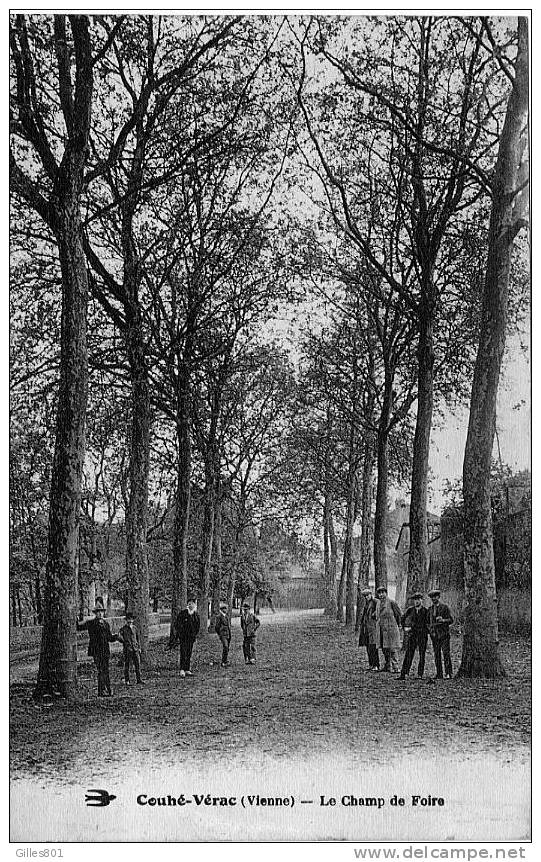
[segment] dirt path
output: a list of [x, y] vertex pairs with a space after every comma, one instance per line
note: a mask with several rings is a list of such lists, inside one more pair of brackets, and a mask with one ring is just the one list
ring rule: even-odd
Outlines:
[[[179, 679], [175, 654], [165, 652], [166, 632], [151, 643], [152, 668], [145, 686], [122, 687], [120, 667], [112, 660], [113, 699], [97, 699], [92, 664], [82, 661], [77, 701], [45, 708], [33, 704], [31, 663], [17, 668], [19, 679], [11, 689], [12, 792], [13, 832], [21, 840], [97, 840], [160, 840], [314, 838], [513, 840], [526, 837], [529, 829], [530, 649], [526, 640], [502, 638], [502, 652], [509, 677], [495, 681], [399, 680], [396, 675], [368, 672], [365, 651], [358, 648], [353, 635], [317, 612], [263, 615], [256, 666], [244, 666], [238, 621], [234, 626], [230, 669], [219, 668], [219, 641], [214, 635], [195, 645], [193, 678]], [[314, 801], [292, 814], [272, 810], [164, 809], [142, 808], [135, 800], [142, 794], [285, 794]], [[386, 797], [384, 812], [316, 807], [321, 794], [335, 794], [338, 801], [345, 791]], [[389, 809], [389, 799], [399, 792], [409, 801], [415, 793], [445, 796], [445, 810]], [[116, 808], [86, 809], [84, 801], [87, 787], [109, 787], [117, 796]], [[459, 642], [453, 638], [453, 660], [458, 664]], [[435, 673], [430, 648], [426, 675]], [[42, 815], [35, 821], [36, 805]]]
[[[33, 705], [30, 699], [34, 663], [17, 668], [18, 684], [12, 687], [12, 754], [14, 771], [46, 773], [53, 766], [66, 771], [91, 765], [96, 745], [108, 763], [125, 759], [128, 747], [148, 752], [154, 761], [169, 762], [180, 750], [199, 759], [204, 753], [219, 758], [247, 751], [278, 758], [340, 749], [361, 760], [385, 759], [387, 750], [435, 751], [444, 748], [462, 758], [484, 750], [504, 759], [526, 755], [530, 728], [529, 678], [529, 646], [526, 641], [506, 638], [501, 642], [509, 677], [498, 681], [431, 680], [434, 668], [429, 647], [426, 679], [400, 682], [395, 675], [367, 673], [365, 652], [356, 646], [354, 636], [317, 612], [265, 615], [258, 639], [258, 664], [247, 668], [242, 661], [240, 633], [235, 625], [231, 652], [233, 663], [227, 670], [219, 667], [219, 641], [214, 635], [195, 646], [193, 679], [178, 679], [174, 654], [165, 652], [167, 626], [151, 644], [153, 666], [145, 687], [124, 688], [116, 661], [111, 662], [116, 695], [112, 700], [97, 700], [92, 668], [87, 659], [80, 666], [80, 691], [76, 702], [46, 709]], [[459, 643], [453, 640], [454, 663], [457, 667]]]

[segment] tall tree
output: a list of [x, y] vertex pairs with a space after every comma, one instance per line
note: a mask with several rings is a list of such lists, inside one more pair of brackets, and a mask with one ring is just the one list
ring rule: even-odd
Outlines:
[[[151, 399], [146, 341], [144, 286], [150, 251], [159, 239], [161, 226], [147, 216], [152, 197], [184, 170], [187, 154], [207, 146], [215, 133], [214, 128], [195, 138], [190, 132], [197, 117], [189, 114], [196, 84], [206, 77], [208, 63], [215, 61], [238, 19], [176, 19], [151, 16], [126, 17], [113, 23], [106, 18], [100, 18], [100, 24], [105, 30], [113, 57], [104, 66], [100, 80], [101, 90], [109, 96], [91, 136], [97, 161], [85, 179], [91, 188], [93, 205], [88, 224], [87, 254], [97, 276], [92, 283], [94, 291], [123, 333], [131, 386], [131, 424], [129, 440], [129, 497], [126, 515], [126, 576], [130, 608], [134, 611], [142, 649], [142, 661], [147, 662], [149, 585], [147, 550], [148, 498], [151, 427]], [[115, 106], [115, 120], [109, 127], [107, 114], [112, 101]], [[171, 147], [169, 132], [181, 126], [181, 133]], [[103, 265], [104, 257], [113, 258], [114, 267]]]
[[[314, 20], [299, 28], [298, 36], [302, 57], [301, 83], [298, 91], [307, 127], [322, 166], [332, 212], [338, 228], [353, 241], [393, 289], [416, 324], [417, 416], [413, 450], [408, 573], [409, 590], [426, 587], [427, 565], [427, 529], [426, 514], [428, 457], [437, 372], [441, 317], [461, 313], [455, 302], [449, 304], [444, 262], [450, 232], [462, 211], [490, 187], [485, 173], [495, 141], [494, 131], [500, 111], [499, 68], [482, 56], [483, 20], [474, 18], [461, 32], [453, 19], [426, 17], [374, 19], [370, 39], [366, 38], [363, 21]], [[314, 94], [304, 93], [308, 45], [315, 56], [323, 57], [339, 74], [338, 82], [333, 82], [319, 98], [322, 108], [316, 121], [309, 107]], [[389, 237], [387, 253], [382, 253], [372, 227], [374, 205], [389, 208], [383, 231]], [[337, 118], [341, 112], [356, 131], [345, 137]], [[363, 137], [363, 157], [357, 158], [359, 137]], [[390, 46], [382, 63], [383, 44]]]
[[[44, 589], [44, 618], [38, 678], [34, 694], [36, 699], [46, 695], [71, 696], [76, 685], [76, 572], [81, 482], [85, 442], [85, 420], [87, 393], [87, 354], [86, 331], [88, 286], [81, 225], [81, 197], [88, 152], [93, 90], [93, 61], [88, 17], [76, 15], [69, 16], [71, 39], [68, 34], [66, 15], [53, 16], [52, 29], [50, 19], [17, 15], [12, 23], [10, 37], [14, 82], [11, 104], [11, 126], [15, 143], [9, 157], [13, 190], [38, 213], [51, 230], [56, 240], [62, 280], [62, 307], [60, 369], [55, 445], [49, 505], [48, 547]], [[34, 180], [31, 168], [40, 172], [41, 188]], [[30, 160], [30, 171], [24, 172], [25, 154]], [[49, 48], [52, 43], [54, 62]]]
[[464, 525], [464, 574], [466, 601], [462, 658], [458, 674], [467, 677], [496, 677], [505, 674], [498, 652], [498, 630], [490, 488], [491, 466], [496, 418], [496, 404], [501, 365], [506, 339], [510, 269], [515, 238], [521, 229], [527, 226], [528, 204], [528, 104], [529, 100], [528, 71], [528, 24], [526, 18], [518, 18], [518, 45], [511, 91], [507, 106], [492, 183], [492, 205], [481, 315], [479, 345], [472, 386], [469, 421], [463, 469]]

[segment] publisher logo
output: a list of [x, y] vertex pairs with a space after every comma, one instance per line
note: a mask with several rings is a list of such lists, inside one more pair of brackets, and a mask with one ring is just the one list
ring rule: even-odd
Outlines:
[[87, 806], [101, 807], [109, 805], [112, 800], [116, 799], [116, 796], [108, 793], [108, 791], [100, 789], [89, 789], [86, 794], [85, 799]]

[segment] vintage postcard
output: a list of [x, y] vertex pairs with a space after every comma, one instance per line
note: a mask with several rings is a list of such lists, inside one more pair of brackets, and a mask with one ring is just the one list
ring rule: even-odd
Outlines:
[[10, 630], [11, 843], [46, 843], [53, 858], [65, 842], [425, 842], [495, 842], [499, 849], [531, 841], [531, 691], [530, 150], [530, 20], [528, 12], [333, 11], [102, 11], [13, 11], [10, 16]]

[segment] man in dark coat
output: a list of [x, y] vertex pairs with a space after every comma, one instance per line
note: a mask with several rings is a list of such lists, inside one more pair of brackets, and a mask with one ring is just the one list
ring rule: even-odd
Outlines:
[[129, 611], [126, 615], [126, 624], [119, 630], [118, 640], [123, 644], [123, 654], [124, 680], [126, 685], [130, 686], [130, 675], [129, 671], [131, 662], [135, 670], [136, 680], [138, 684], [145, 684], [141, 678], [140, 661], [140, 647], [137, 633], [134, 622], [134, 614]]
[[377, 602], [373, 597], [372, 592], [368, 587], [361, 591], [365, 601], [364, 609], [361, 616], [360, 627], [359, 646], [366, 646], [369, 665], [369, 670], [374, 671], [379, 671], [379, 653], [377, 644], [376, 615]]
[[88, 630], [89, 637], [88, 655], [92, 657], [97, 670], [98, 684], [98, 697], [112, 695], [109, 672], [109, 666], [110, 652], [109, 643], [117, 640], [116, 636], [112, 634], [109, 624], [104, 618], [105, 610], [103, 605], [97, 602], [94, 611], [94, 618], [77, 624], [77, 631]]
[[187, 607], [179, 612], [175, 624], [175, 632], [176, 642], [179, 646], [180, 677], [194, 676], [190, 669], [192, 651], [200, 626], [200, 618], [196, 608], [196, 602], [191, 596], [187, 603]]
[[256, 632], [260, 625], [260, 621], [254, 614], [250, 612], [250, 606], [248, 602], [244, 602], [242, 606], [240, 618], [242, 633], [243, 631], [243, 653], [246, 664], [256, 664], [256, 650], [255, 646]]
[[414, 606], [407, 608], [402, 618], [402, 626], [407, 637], [407, 646], [402, 666], [400, 679], [404, 680], [409, 673], [416, 649], [419, 651], [419, 658], [417, 672], [419, 678], [423, 678], [425, 663], [425, 659], [428, 636], [428, 610], [422, 605], [423, 593], [414, 593], [411, 597]]
[[231, 629], [228, 611], [228, 605], [223, 602], [220, 605], [220, 610], [215, 623], [215, 631], [221, 641], [222, 647], [222, 657], [221, 666], [225, 667], [229, 666], [228, 656], [231, 638]]
[[428, 627], [433, 647], [436, 667], [436, 678], [443, 679], [442, 656], [445, 667], [445, 678], [449, 679], [452, 678], [452, 664], [450, 652], [450, 626], [454, 620], [448, 606], [440, 602], [440, 597], [441, 593], [439, 589], [432, 589], [428, 594], [432, 601], [432, 605], [429, 611]]

